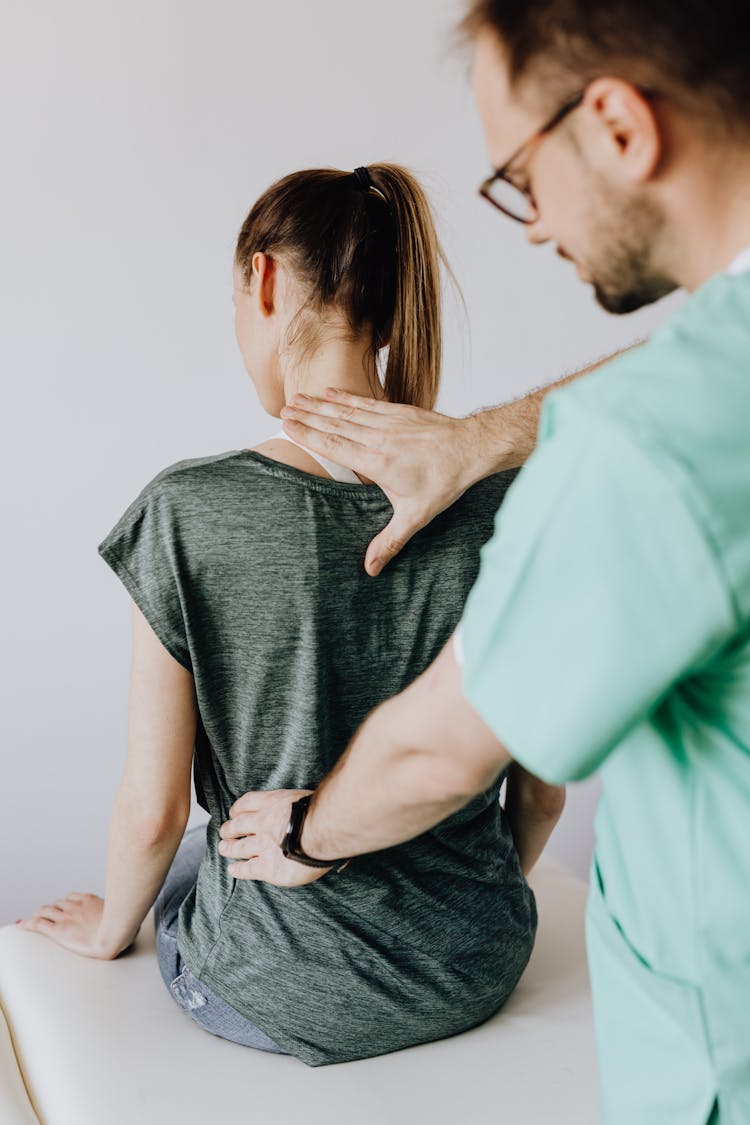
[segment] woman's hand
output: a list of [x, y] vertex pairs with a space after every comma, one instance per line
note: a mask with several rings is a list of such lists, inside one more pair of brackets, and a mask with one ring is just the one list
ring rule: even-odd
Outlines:
[[523, 874], [527, 876], [540, 857], [554, 828], [564, 809], [566, 794], [565, 787], [549, 784], [527, 771], [517, 762], [513, 762], [508, 769], [505, 802], [505, 810]]
[[105, 948], [100, 939], [99, 932], [105, 901], [97, 895], [72, 892], [66, 898], [41, 906], [33, 917], [16, 923], [22, 929], [42, 934], [63, 947], [82, 956], [108, 960], [113, 959], [133, 942], [114, 950]]
[[238, 879], [260, 881], [286, 887], [300, 886], [314, 882], [329, 872], [331, 868], [314, 868], [285, 857], [280, 847], [289, 822], [292, 803], [313, 790], [277, 790], [249, 792], [240, 797], [230, 809], [230, 819], [220, 826], [222, 841], [218, 847], [221, 855], [233, 861], [228, 873]]

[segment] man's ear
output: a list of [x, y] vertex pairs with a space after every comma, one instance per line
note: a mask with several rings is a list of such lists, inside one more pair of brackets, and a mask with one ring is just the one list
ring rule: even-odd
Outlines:
[[274, 260], [262, 252], [254, 252], [252, 260], [252, 275], [256, 283], [256, 291], [255, 296], [259, 311], [265, 317], [272, 315], [275, 309], [277, 273]]
[[603, 172], [606, 168], [612, 173], [632, 184], [644, 184], [653, 177], [663, 155], [664, 137], [661, 125], [648, 95], [631, 83], [617, 77], [602, 77], [593, 80], [587, 88], [583, 104], [588, 111], [588, 125], [592, 128], [587, 147], [594, 141], [596, 155], [593, 161]]

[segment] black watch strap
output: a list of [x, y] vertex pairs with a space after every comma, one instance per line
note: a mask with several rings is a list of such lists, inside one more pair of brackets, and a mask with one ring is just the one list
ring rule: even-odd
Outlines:
[[348, 863], [348, 858], [344, 858], [328, 860], [320, 860], [307, 855], [301, 847], [300, 840], [302, 830], [312, 797], [311, 793], [292, 803], [289, 821], [286, 832], [281, 843], [281, 849], [285, 857], [308, 866], [319, 868], [327, 868]]

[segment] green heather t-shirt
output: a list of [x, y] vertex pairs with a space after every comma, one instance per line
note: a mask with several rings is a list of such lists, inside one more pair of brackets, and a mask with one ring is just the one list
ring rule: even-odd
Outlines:
[[492, 534], [494, 517], [515, 473], [496, 474], [478, 483], [413, 539], [376, 579], [362, 569], [366, 548], [393, 512], [379, 486], [349, 484], [316, 477], [247, 449], [177, 462], [162, 471], [143, 489], [98, 548], [130, 593], [167, 649], [195, 678], [200, 720], [194, 760], [195, 792], [210, 818], [198, 882], [181, 907], [177, 946], [194, 975], [285, 1048], [311, 1066], [376, 1055], [462, 1031], [492, 1016], [512, 991], [530, 956], [537, 920], [533, 895], [522, 875], [498, 795], [500, 781], [431, 831], [398, 847], [356, 858], [346, 869], [294, 890], [232, 878], [218, 850], [218, 831], [233, 802], [247, 790], [316, 787], [333, 766], [370, 710], [411, 683], [435, 659], [455, 628], [479, 568], [479, 549]]

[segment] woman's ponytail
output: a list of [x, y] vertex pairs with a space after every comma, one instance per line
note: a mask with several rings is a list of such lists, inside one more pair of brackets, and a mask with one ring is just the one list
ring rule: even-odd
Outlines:
[[313, 169], [290, 174], [270, 187], [249, 212], [238, 237], [235, 261], [249, 285], [252, 272], [252, 256], [255, 251], [284, 256], [303, 284], [306, 297], [294, 323], [297, 337], [315, 345], [316, 318], [335, 308], [343, 315], [352, 333], [370, 332], [373, 356], [388, 344], [388, 358], [382, 378], [385, 396], [389, 401], [433, 409], [438, 396], [442, 351], [440, 262], [451, 273], [441, 249], [426, 196], [415, 177], [404, 167], [383, 162], [348, 172], [331, 169]]
[[395, 240], [395, 271], [394, 304], [390, 328], [388, 358], [384, 378], [384, 392], [389, 401], [433, 409], [437, 399], [441, 372], [442, 346], [440, 261], [444, 259], [426, 196], [415, 177], [402, 166], [384, 163], [367, 166], [373, 187], [382, 194], [392, 215]]

